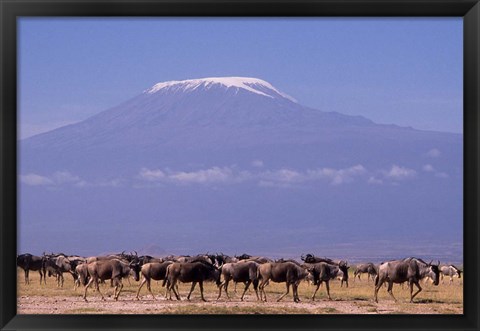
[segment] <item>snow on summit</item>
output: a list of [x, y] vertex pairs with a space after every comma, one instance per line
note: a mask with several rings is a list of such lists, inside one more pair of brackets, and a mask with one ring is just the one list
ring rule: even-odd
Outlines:
[[232, 88], [243, 89], [253, 93], [268, 97], [273, 99], [277, 94], [293, 102], [297, 102], [295, 99], [284, 93], [279, 91], [269, 83], [263, 80], [257, 78], [239, 77], [212, 77], [208, 78], [194, 79], [179, 81], [173, 81], [161, 82], [156, 84], [144, 93], [152, 94], [163, 90], [173, 90], [178, 91], [178, 90], [186, 92], [195, 90], [199, 88], [209, 89], [215, 86], [222, 86], [226, 88]]

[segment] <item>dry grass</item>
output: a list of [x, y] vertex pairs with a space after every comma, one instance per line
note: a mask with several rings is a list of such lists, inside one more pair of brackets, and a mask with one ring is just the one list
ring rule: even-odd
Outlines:
[[454, 284], [442, 283], [438, 286], [422, 283], [423, 290], [415, 299], [414, 305], [409, 302], [409, 290], [407, 285], [403, 289], [398, 285], [394, 285], [393, 292], [399, 302], [394, 302], [388, 294], [385, 287], [379, 290], [379, 304], [373, 301], [374, 286], [372, 281], [365, 280], [353, 282], [353, 275], [348, 288], [340, 286], [340, 281], [332, 281], [330, 285], [331, 301], [327, 299], [325, 285], [321, 287], [317, 293], [315, 303], [310, 300], [315, 287], [304, 282], [299, 287], [299, 296], [302, 302], [297, 304], [293, 303], [291, 293], [280, 302], [275, 301], [286, 289], [285, 284], [272, 283], [266, 287], [268, 302], [257, 302], [253, 289], [248, 291], [244, 302], [239, 301], [244, 284], [238, 284], [236, 295], [233, 290], [234, 286], [230, 284], [229, 291], [232, 300], [227, 300], [225, 292], [217, 302], [218, 288], [212, 283], [205, 284], [205, 297], [209, 302], [205, 303], [200, 300], [200, 292], [198, 286], [194, 291], [190, 301], [185, 300], [190, 288], [190, 284], [180, 284], [181, 301], [174, 300], [170, 301], [164, 299], [165, 288], [161, 288], [161, 282], [152, 282], [152, 290], [157, 298], [154, 302], [145, 285], [140, 291], [140, 301], [134, 300], [139, 284], [132, 279], [123, 281], [124, 287], [117, 303], [113, 301], [113, 290], [108, 282], [99, 288], [106, 297], [106, 302], [101, 301], [100, 295], [90, 288], [87, 295], [88, 303], [82, 299], [84, 288], [73, 290], [73, 278], [65, 273], [65, 283], [63, 288], [57, 287], [55, 279], [47, 277], [47, 284], [39, 285], [39, 273], [30, 272], [30, 284], [25, 286], [23, 272], [19, 269], [17, 286], [19, 313], [62, 314], [230, 314], [400, 314], [463, 314], [463, 280], [455, 279]]

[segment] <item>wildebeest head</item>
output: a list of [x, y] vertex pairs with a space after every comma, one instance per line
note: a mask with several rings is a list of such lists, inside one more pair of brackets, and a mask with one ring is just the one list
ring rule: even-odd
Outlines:
[[315, 263], [315, 258], [313, 254], [307, 253], [309, 254], [303, 255], [301, 256], [301, 260], [307, 263]]
[[[343, 273], [342, 278], [343, 281], [348, 281], [348, 270], [350, 267], [346, 261], [340, 261], [340, 263], [338, 265], [339, 268], [342, 272]], [[348, 286], [348, 283], [347, 284]]]
[[137, 281], [139, 281], [140, 277], [141, 267], [141, 263], [138, 261], [133, 261], [129, 263], [130, 273], [130, 274], [134, 276], [134, 280]]
[[453, 265], [448, 266], [451, 268], [455, 271], [458, 276], [458, 278], [461, 278], [462, 271], [458, 268], [452, 264]]
[[428, 266], [429, 268], [428, 276], [433, 280], [433, 284], [436, 285], [440, 284], [439, 283], [439, 277], [440, 271], [439, 266], [440, 262], [438, 260], [438, 264], [435, 265], [430, 263], [429, 264]]
[[245, 253], [239, 256], [235, 256], [237, 259], [242, 260], [248, 259], [251, 258], [251, 255], [245, 254]]

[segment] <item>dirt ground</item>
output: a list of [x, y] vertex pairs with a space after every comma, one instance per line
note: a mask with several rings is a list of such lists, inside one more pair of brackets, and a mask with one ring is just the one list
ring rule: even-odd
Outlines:
[[[37, 296], [30, 297], [22, 296], [19, 301], [18, 314], [155, 314], [220, 313], [233, 314], [237, 313], [252, 314], [264, 313], [271, 314], [279, 313], [302, 314], [409, 314], [438, 314], [443, 309], [442, 304], [420, 303], [414, 304], [410, 307], [390, 301], [377, 303], [365, 301], [344, 301], [340, 300], [328, 301], [324, 300], [318, 301], [304, 301], [296, 304], [290, 301], [258, 303], [254, 301], [215, 301], [204, 303], [199, 300], [169, 301], [162, 299], [156, 301], [152, 299], [136, 301], [134, 295], [122, 296], [117, 302], [110, 298], [103, 302], [99, 297], [93, 298], [86, 302], [82, 298], [68, 297], [54, 297], [48, 298]], [[463, 314], [463, 308], [449, 306], [450, 314]]]

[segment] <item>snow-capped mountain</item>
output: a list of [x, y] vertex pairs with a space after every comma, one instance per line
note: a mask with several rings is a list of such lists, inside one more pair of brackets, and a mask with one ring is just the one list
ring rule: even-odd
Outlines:
[[[119, 105], [79, 123], [67, 126], [26, 140], [25, 146], [38, 146], [47, 145], [51, 148], [65, 149], [86, 147], [92, 145], [97, 148], [106, 145], [144, 145], [175, 142], [181, 142], [191, 137], [190, 143], [209, 145], [216, 141], [218, 134], [213, 135], [211, 130], [222, 131], [222, 138], [237, 143], [244, 138], [245, 131], [252, 132], [265, 129], [299, 131], [318, 131], [319, 127], [326, 128], [349, 125], [372, 125], [372, 121], [359, 117], [346, 116], [336, 113], [327, 113], [303, 107], [291, 97], [279, 91], [270, 84], [260, 79], [236, 77], [227, 77], [164, 82], [156, 84], [139, 95]], [[206, 132], [199, 134], [178, 132], [192, 129]], [[167, 133], [175, 130], [175, 134]], [[272, 137], [273, 142], [278, 137]]]
[[[462, 204], [462, 135], [424, 131], [392, 125], [379, 125], [364, 117], [344, 115], [330, 110], [316, 110], [302, 105], [292, 97], [262, 79], [239, 77], [216, 77], [157, 83], [129, 100], [80, 122], [20, 141], [20, 189], [25, 245], [41, 224], [69, 225], [82, 233], [86, 224], [106, 231], [119, 222], [127, 228], [141, 222], [147, 226], [135, 229], [137, 236], [147, 244], [157, 244], [160, 237], [167, 250], [187, 245], [190, 250], [241, 249], [247, 244], [253, 249], [271, 252], [281, 243], [284, 250], [326, 249], [328, 240], [338, 243], [365, 240], [369, 243], [371, 238], [390, 240], [406, 239], [413, 244], [426, 237], [432, 245], [437, 238], [452, 238], [452, 245], [461, 240], [461, 225], [457, 224]], [[120, 250], [138, 246], [121, 246], [129, 237], [129, 233], [120, 231], [117, 237]], [[261, 234], [249, 235], [253, 229], [268, 231], [268, 242]], [[451, 246], [452, 255], [458, 254], [458, 246]], [[194, 240], [199, 233], [205, 237], [201, 240]], [[177, 224], [174, 229], [164, 224]], [[99, 251], [114, 249], [104, 246]]]

